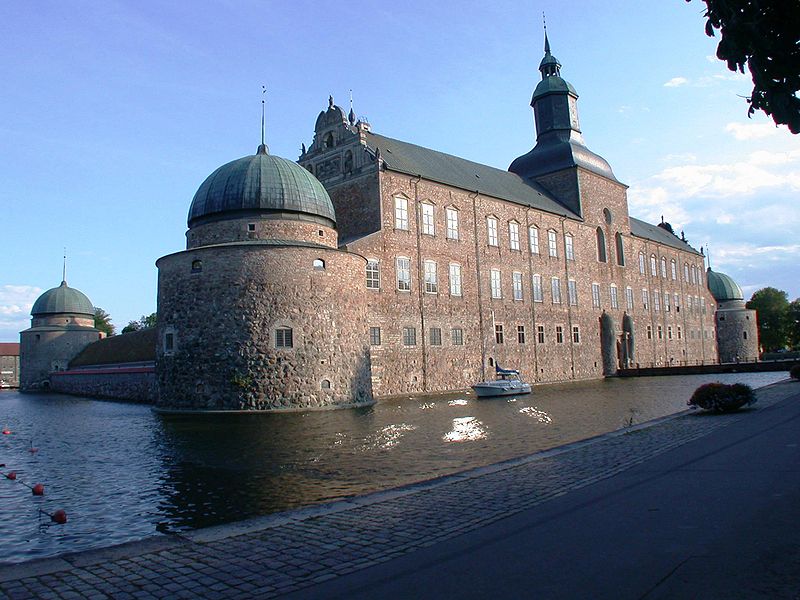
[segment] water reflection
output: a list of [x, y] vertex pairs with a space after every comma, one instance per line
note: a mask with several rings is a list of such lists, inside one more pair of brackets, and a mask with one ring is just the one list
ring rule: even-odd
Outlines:
[[[0, 461], [26, 481], [42, 482], [48, 490], [43, 498], [32, 497], [29, 489], [0, 477], [0, 506], [4, 508], [0, 526], [0, 563], [121, 542], [162, 531], [173, 531], [227, 522], [414, 482], [527, 454], [682, 410], [693, 390], [702, 383], [715, 380], [748, 382], [763, 385], [785, 377], [785, 373], [744, 375], [675, 377], [599, 381], [537, 387], [533, 394], [509, 399], [481, 400], [459, 394], [395, 400], [353, 410], [307, 413], [163, 418], [144, 406], [57, 396], [0, 392], [0, 425], [7, 425], [14, 435], [0, 436]], [[62, 507], [70, 518], [65, 526], [50, 527], [38, 509], [52, 512]], [[31, 439], [40, 451], [29, 453]]]

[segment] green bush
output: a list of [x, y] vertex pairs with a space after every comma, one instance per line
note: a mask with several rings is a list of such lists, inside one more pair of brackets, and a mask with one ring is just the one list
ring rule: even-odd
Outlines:
[[697, 388], [688, 402], [689, 406], [696, 406], [706, 410], [718, 412], [729, 412], [737, 410], [741, 407], [755, 403], [757, 399], [751, 387], [745, 384], [734, 384], [730, 385], [719, 383], [708, 383]]
[[796, 363], [798, 364], [793, 365], [790, 370], [789, 373], [791, 378], [796, 380], [800, 380], [800, 363]]

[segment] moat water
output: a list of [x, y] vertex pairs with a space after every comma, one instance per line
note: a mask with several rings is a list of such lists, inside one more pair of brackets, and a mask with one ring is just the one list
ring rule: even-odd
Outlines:
[[[13, 433], [0, 436], [0, 472], [16, 471], [16, 482], [0, 476], [0, 562], [13, 562], [123, 542], [157, 533], [203, 527], [334, 500], [427, 479], [528, 454], [684, 410], [695, 387], [708, 381], [745, 382], [756, 388], [786, 378], [786, 373], [750, 373], [609, 380], [535, 387], [532, 395], [482, 401], [467, 393], [384, 400], [369, 408], [336, 411], [281, 414], [178, 417], [158, 416], [146, 406], [61, 396], [0, 391], [0, 425]], [[53, 525], [46, 513], [64, 509], [69, 519], [65, 525]], [[43, 483], [46, 495], [36, 498], [24, 484]]]

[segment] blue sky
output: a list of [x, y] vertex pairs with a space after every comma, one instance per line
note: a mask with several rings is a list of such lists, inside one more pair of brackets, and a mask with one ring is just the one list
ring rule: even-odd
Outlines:
[[546, 10], [551, 48], [562, 64], [562, 75], [577, 88], [582, 129], [589, 148], [607, 158], [619, 179], [629, 185], [630, 214], [657, 223], [662, 215], [696, 247], [709, 245], [713, 269], [730, 274], [748, 295], [768, 284], [800, 297], [800, 218], [800, 140], [759, 114], [748, 120], [744, 99], [751, 89], [750, 76], [734, 74], [713, 57], [717, 42], [704, 35], [703, 3], [611, 1], [543, 3], [450, 1], [393, 3], [300, 1], [48, 2], [1, 4], [0, 9], [0, 65], [4, 92], [0, 96], [0, 233], [4, 255], [0, 268], [0, 341], [14, 341], [29, 322], [30, 305], [41, 292], [60, 283], [62, 248], [68, 247], [68, 282], [110, 313], [118, 327], [156, 309], [157, 257], [185, 248], [186, 214], [197, 187], [218, 165], [254, 152], [259, 142], [261, 85], [267, 85], [267, 141], [273, 154], [296, 160], [301, 143], [311, 141], [315, 119], [330, 94], [345, 107], [352, 88], [357, 115], [367, 117], [376, 132], [504, 169], [536, 141], [529, 103], [542, 53], [541, 13]]

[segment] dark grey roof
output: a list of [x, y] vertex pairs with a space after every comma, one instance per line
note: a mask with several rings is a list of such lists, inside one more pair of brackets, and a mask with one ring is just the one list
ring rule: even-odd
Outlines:
[[33, 305], [31, 312], [31, 316], [37, 316], [51, 314], [79, 314], [93, 317], [95, 312], [92, 304], [88, 297], [80, 291], [67, 285], [66, 281], [63, 281], [59, 287], [50, 289], [42, 294]]
[[635, 236], [646, 239], [684, 251], [700, 254], [697, 250], [673, 234], [660, 227], [648, 223], [632, 217], [630, 217], [631, 233]]
[[335, 224], [335, 212], [327, 191], [313, 175], [296, 163], [267, 153], [266, 147], [261, 145], [257, 154], [238, 159], [219, 167], [203, 182], [195, 195], [190, 208], [188, 220], [189, 228], [197, 223], [212, 221], [245, 211], [281, 212], [288, 214], [303, 214], [326, 219]]
[[367, 146], [373, 151], [380, 148], [381, 156], [388, 169], [421, 177], [473, 192], [477, 191], [483, 195], [490, 196], [548, 212], [578, 219], [577, 215], [557, 202], [539, 185], [525, 180], [513, 173], [419, 146], [368, 132], [366, 136]]
[[155, 327], [105, 338], [92, 343], [85, 347], [69, 364], [70, 368], [91, 365], [154, 361], [156, 353], [157, 332]]

